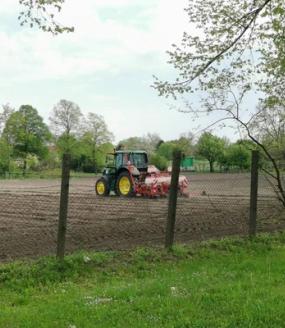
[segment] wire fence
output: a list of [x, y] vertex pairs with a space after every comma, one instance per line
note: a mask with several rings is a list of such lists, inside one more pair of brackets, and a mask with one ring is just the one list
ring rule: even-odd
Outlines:
[[[118, 250], [129, 249], [137, 246], [164, 245], [168, 207], [168, 198], [151, 199], [140, 197], [129, 198], [113, 196], [103, 197], [95, 196], [95, 184], [97, 177], [71, 178], [70, 185], [66, 242], [66, 249], [68, 253], [77, 250]], [[7, 261], [18, 258], [35, 257], [46, 255], [54, 255], [57, 247], [57, 239], [61, 181], [57, 179], [17, 179], [13, 180], [0, 180], [0, 261]], [[183, 242], [187, 243], [195, 241], [236, 235], [247, 236], [249, 229], [250, 197], [250, 185], [251, 177], [250, 173], [187, 173], [181, 172], [189, 178], [189, 197], [179, 197], [177, 203], [175, 233], [175, 242]], [[261, 170], [258, 181], [257, 222], [257, 232], [276, 231], [285, 229], [285, 209], [277, 198], [271, 183]]]

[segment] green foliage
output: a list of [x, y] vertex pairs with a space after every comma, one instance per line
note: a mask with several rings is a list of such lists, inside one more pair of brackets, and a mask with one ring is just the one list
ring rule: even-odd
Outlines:
[[142, 137], [131, 137], [127, 139], [123, 140], [120, 141], [118, 145], [121, 149], [130, 150], [142, 150], [146, 151], [149, 155], [153, 154], [157, 149], [161, 143], [162, 141], [157, 133], [147, 133], [147, 135]]
[[227, 165], [230, 167], [237, 167], [241, 170], [250, 168], [251, 156], [250, 150], [240, 143], [236, 143], [229, 146], [226, 150], [226, 156], [225, 154]]
[[[280, 177], [279, 160], [284, 154], [284, 145], [276, 134], [280, 126], [274, 118], [279, 117], [280, 109], [284, 114], [285, 108], [284, 86], [285, 60], [284, 42], [285, 20], [284, 0], [245, 0], [241, 2], [234, 0], [218, 0], [214, 1], [196, 0], [189, 0], [185, 10], [191, 25], [191, 33], [185, 31], [179, 45], [174, 44], [169, 54], [170, 58], [169, 62], [177, 72], [177, 76], [174, 81], [161, 81], [156, 78], [154, 85], [159, 94], [167, 97], [172, 96], [174, 100], [180, 100], [184, 103], [186, 108], [180, 110], [190, 114], [193, 120], [198, 120], [206, 115], [209, 120], [208, 128], [217, 125], [221, 128], [226, 126], [230, 122], [230, 126], [236, 128], [236, 132], [251, 139], [259, 148], [265, 156], [273, 169], [268, 174], [276, 180], [278, 198], [285, 206], [285, 193], [284, 182]], [[257, 99], [259, 103], [253, 111], [248, 109], [248, 99]], [[194, 98], [199, 99], [199, 104], [187, 101]], [[263, 104], [267, 102], [268, 112], [264, 111]], [[264, 132], [268, 135], [264, 139]]]
[[216, 136], [215, 136], [208, 132], [204, 132], [199, 139], [197, 145], [197, 153], [205, 158], [209, 161], [210, 168], [210, 172], [214, 172], [214, 163], [218, 161], [223, 157], [224, 153], [225, 144], [224, 140]]
[[82, 120], [83, 116], [81, 112], [80, 107], [75, 103], [69, 100], [61, 99], [54, 107], [51, 114], [49, 118], [51, 125], [51, 130], [53, 131], [54, 135], [58, 137], [64, 135], [67, 137], [72, 136], [76, 137], [81, 134], [82, 126]]
[[77, 153], [73, 157], [72, 167], [74, 170], [81, 171], [88, 173], [100, 172], [105, 165], [106, 157], [107, 153], [112, 153], [115, 147], [110, 143], [106, 143], [99, 146], [95, 148], [95, 152], [93, 152], [93, 147], [92, 147], [84, 142], [84, 139], [81, 139], [78, 144]]
[[18, 158], [22, 159], [24, 163], [23, 168], [25, 173], [27, 166], [27, 157], [30, 155], [34, 155], [40, 158], [45, 158], [48, 153], [47, 142], [51, 139], [51, 135], [48, 128], [41, 117], [38, 113], [36, 109], [29, 105], [22, 105], [19, 110], [11, 114], [7, 121], [3, 132], [3, 136], [9, 143], [12, 147], [12, 155], [14, 158]]
[[30, 262], [17, 262], [0, 266], [0, 303], [1, 307], [0, 326], [7, 327], [98, 327], [252, 327], [282, 327], [285, 319], [284, 312], [284, 281], [285, 259], [284, 234], [259, 236], [251, 241], [239, 238], [205, 242], [195, 246], [176, 245], [171, 253], [159, 249], [141, 248], [131, 252], [109, 253], [79, 253], [66, 257], [64, 263], [59, 263], [53, 258], [44, 258]]
[[150, 156], [149, 160], [150, 164], [154, 165], [160, 170], [166, 170], [168, 166], [168, 160], [164, 157], [158, 154], [154, 154]]
[[114, 138], [113, 134], [108, 130], [107, 125], [103, 117], [94, 113], [89, 113], [86, 120], [83, 128], [84, 130], [83, 136], [80, 138], [78, 148], [80, 151], [77, 157], [84, 172], [93, 172], [98, 171], [98, 169], [104, 166], [105, 158], [107, 152], [112, 152], [114, 147], [111, 142]]
[[193, 142], [194, 136], [190, 133], [186, 134], [182, 134], [178, 140], [173, 141], [176, 145], [178, 149], [180, 149], [185, 156], [188, 156], [193, 155], [195, 146], [194, 145], [194, 140]]
[[11, 151], [10, 147], [8, 143], [4, 138], [0, 138], [0, 174], [2, 174], [6, 172], [9, 172], [10, 167], [10, 155]]
[[73, 135], [67, 134], [68, 133], [63, 133], [56, 141], [56, 145], [60, 155], [61, 158], [64, 153], [68, 153], [72, 155], [72, 157], [76, 157], [79, 153], [80, 152], [79, 143], [78, 139]]
[[130, 150], [145, 150], [145, 144], [141, 137], [131, 137], [130, 138], [122, 140], [119, 142], [119, 146], [123, 149]]
[[171, 160], [172, 160], [173, 154], [173, 152], [177, 147], [176, 143], [175, 143], [171, 141], [167, 142], [163, 142], [159, 147], [157, 151], [157, 154], [162, 157], [166, 158], [168, 161]]
[[[184, 32], [180, 45], [174, 44], [172, 49], [169, 53], [170, 58], [169, 62], [177, 70], [178, 76], [175, 82], [160, 81], [156, 78], [155, 85], [160, 95], [172, 95], [177, 98], [181, 93], [194, 92], [201, 90], [210, 92], [218, 85], [218, 89], [224, 86], [228, 93], [225, 98], [229, 99], [233, 90], [232, 86], [240, 87], [241, 94], [252, 88], [257, 88], [270, 94], [273, 89], [280, 92], [273, 92], [278, 97], [282, 97], [281, 82], [284, 76], [285, 57], [284, 46], [285, 13], [283, 0], [260, 0], [256, 1], [246, 0], [241, 3], [234, 0], [218, 0], [214, 2], [201, 0], [190, 0], [185, 11], [196, 32], [192, 33]], [[255, 55], [251, 56], [253, 50]]]

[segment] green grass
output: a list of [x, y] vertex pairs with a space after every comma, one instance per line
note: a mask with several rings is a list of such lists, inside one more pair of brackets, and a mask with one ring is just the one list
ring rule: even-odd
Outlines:
[[140, 249], [127, 253], [79, 253], [67, 257], [64, 263], [60, 265], [54, 258], [44, 258], [31, 262], [13, 263], [0, 266], [0, 327], [149, 327], [284, 327], [285, 317], [285, 234], [263, 235], [251, 241], [240, 239], [227, 239], [220, 241], [213, 241], [194, 246], [177, 246], [170, 253], [157, 249]]

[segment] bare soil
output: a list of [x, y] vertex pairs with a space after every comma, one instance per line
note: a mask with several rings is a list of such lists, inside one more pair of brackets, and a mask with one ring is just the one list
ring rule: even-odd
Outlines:
[[[155, 245], [163, 246], [167, 213], [167, 199], [122, 198], [114, 196], [102, 198], [96, 196], [94, 190], [95, 178], [73, 178], [70, 184], [69, 212], [67, 238], [67, 252], [78, 250], [108, 250], [127, 249], [138, 246]], [[5, 261], [18, 258], [55, 254], [56, 245], [60, 184], [60, 180], [42, 180], [0, 180], [0, 260]], [[175, 240], [182, 242], [189, 242], [202, 239], [217, 238], [233, 235], [246, 235], [248, 230], [250, 174], [190, 174], [189, 198], [178, 198], [178, 205]], [[276, 200], [274, 194], [266, 180], [261, 177], [259, 183], [258, 226], [259, 231], [270, 231], [284, 228], [285, 212]]]

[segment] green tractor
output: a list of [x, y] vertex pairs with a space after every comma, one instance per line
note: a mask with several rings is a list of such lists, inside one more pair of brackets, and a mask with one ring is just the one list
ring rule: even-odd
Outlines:
[[134, 185], [134, 178], [137, 180], [147, 175], [148, 167], [148, 157], [146, 151], [128, 151], [125, 150], [121, 151], [116, 151], [113, 153], [108, 155], [106, 159], [106, 166], [103, 171], [102, 177], [98, 179], [95, 185], [95, 190], [97, 195], [102, 196], [108, 196], [112, 192], [120, 196], [131, 196], [135, 194]]

